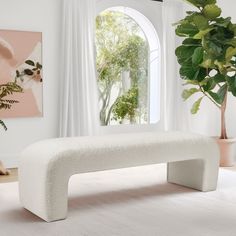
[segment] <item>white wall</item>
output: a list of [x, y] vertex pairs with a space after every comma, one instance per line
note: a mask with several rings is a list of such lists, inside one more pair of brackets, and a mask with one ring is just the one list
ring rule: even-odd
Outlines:
[[0, 128], [0, 159], [9, 167], [16, 166], [18, 156], [21, 150], [29, 144], [38, 140], [49, 138], [56, 137], [58, 132], [58, 105], [59, 71], [58, 73], [59, 66], [60, 20], [60, 0], [0, 0], [0, 29], [10, 29], [30, 31], [37, 31], [43, 33], [43, 76], [44, 96], [43, 100], [44, 110], [44, 116], [41, 118], [24, 118], [8, 119], [4, 120], [9, 129], [6, 133]]
[[[208, 135], [215, 136], [220, 136], [220, 113], [218, 109], [210, 102], [205, 98], [202, 103], [200, 110], [197, 115], [192, 115], [190, 119], [190, 126], [192, 131]], [[236, 98], [230, 95], [229, 98], [226, 117], [227, 121], [227, 125], [228, 135], [232, 137], [236, 137]], [[217, 0], [218, 4], [222, 9], [223, 16], [226, 17], [231, 16], [234, 23], [236, 23], [236, 16], [235, 12], [236, 6], [236, 0]], [[192, 103], [197, 99], [190, 99], [188, 105], [190, 111]], [[194, 9], [187, 4], [185, 4], [185, 10]]]

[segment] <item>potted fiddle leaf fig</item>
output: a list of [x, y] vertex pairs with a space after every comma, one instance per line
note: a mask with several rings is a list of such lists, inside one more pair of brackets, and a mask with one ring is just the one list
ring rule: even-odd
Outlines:
[[221, 133], [219, 138], [217, 138], [221, 153], [221, 166], [232, 166], [234, 162], [233, 145], [236, 141], [236, 139], [229, 138], [227, 134], [225, 115], [227, 104], [227, 99], [229, 93], [236, 97], [236, 24], [232, 23], [230, 17], [225, 18], [221, 16], [221, 10], [216, 4], [216, 0], [185, 0], [189, 3], [194, 6], [196, 10], [186, 12], [186, 17], [175, 24], [176, 30], [176, 35], [184, 38], [182, 45], [176, 49], [177, 60], [180, 65], [180, 75], [184, 82], [185, 89], [181, 95], [185, 101], [193, 95], [199, 96], [197, 100], [193, 105], [190, 113], [195, 114], [199, 111], [202, 100], [206, 98], [216, 106], [221, 114]]

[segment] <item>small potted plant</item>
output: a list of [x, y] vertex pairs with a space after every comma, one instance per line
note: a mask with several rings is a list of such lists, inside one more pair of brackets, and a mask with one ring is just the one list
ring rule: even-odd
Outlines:
[[194, 104], [191, 110], [191, 114], [196, 114], [200, 107], [201, 102], [205, 98], [209, 99], [219, 110], [221, 114], [221, 134], [217, 141], [219, 145], [221, 153], [221, 166], [232, 166], [234, 163], [234, 158], [233, 145], [236, 141], [236, 139], [228, 137], [226, 128], [225, 113], [227, 105], [227, 98], [229, 93], [236, 97], [236, 24], [233, 24], [230, 17], [225, 18], [221, 16], [221, 10], [216, 4], [216, 0], [185, 0], [189, 3], [196, 7], [196, 11], [187, 11], [187, 16], [175, 24], [176, 30], [176, 35], [184, 38], [182, 45], [176, 49], [177, 60], [180, 65], [180, 76], [185, 81], [184, 85], [188, 87], [182, 93], [183, 100], [186, 100], [193, 95], [199, 94], [200, 96]]

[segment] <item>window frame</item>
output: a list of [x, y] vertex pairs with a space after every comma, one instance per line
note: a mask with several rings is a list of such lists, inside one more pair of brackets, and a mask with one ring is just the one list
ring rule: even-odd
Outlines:
[[159, 46], [160, 53], [159, 54], [161, 57], [159, 61], [158, 68], [160, 70], [159, 75], [160, 81], [158, 81], [159, 85], [159, 92], [160, 90], [159, 99], [160, 104], [159, 107], [159, 113], [160, 115], [158, 123], [148, 124], [126, 124], [118, 125], [100, 126], [100, 133], [103, 134], [115, 133], [132, 132], [158, 131], [164, 129], [164, 111], [163, 107], [164, 103], [164, 81], [160, 80], [163, 78], [164, 73], [162, 69], [163, 61], [163, 35], [162, 12], [162, 3], [158, 2], [143, 0], [135, 1], [137, 0], [97, 0], [96, 9], [96, 16], [102, 12], [110, 8], [125, 7], [132, 9], [136, 11], [145, 17], [151, 23], [154, 28], [157, 35]]

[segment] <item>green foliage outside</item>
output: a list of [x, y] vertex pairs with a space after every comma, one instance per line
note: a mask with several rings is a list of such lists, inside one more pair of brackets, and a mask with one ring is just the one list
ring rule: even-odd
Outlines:
[[[111, 121], [121, 123], [127, 118], [131, 123], [138, 123], [141, 119], [145, 121], [147, 110], [147, 99], [148, 77], [148, 56], [149, 50], [147, 40], [143, 37], [143, 33], [135, 21], [123, 13], [112, 11], [105, 11], [98, 16], [96, 20], [96, 51], [97, 55], [96, 62], [98, 77], [99, 100], [100, 106], [100, 119], [101, 125], [109, 125]], [[129, 91], [123, 91], [122, 86], [122, 72], [129, 71], [131, 82], [131, 86]]]
[[216, 0], [185, 0], [198, 9], [195, 11], [188, 11], [186, 17], [175, 24], [176, 28], [176, 35], [185, 38], [180, 46], [176, 50], [176, 54], [178, 62], [180, 65], [180, 76], [186, 82], [183, 84], [189, 88], [184, 90], [182, 96], [185, 101], [192, 96], [199, 94], [199, 97], [191, 109], [192, 114], [196, 114], [200, 108], [203, 98], [207, 98], [221, 110], [221, 139], [226, 139], [227, 135], [225, 121], [225, 113], [227, 102], [227, 94], [230, 93], [235, 97], [236, 95], [236, 24], [233, 24], [230, 17], [225, 18], [221, 16], [221, 10], [216, 4]]
[[113, 108], [114, 117], [113, 119], [121, 122], [126, 117], [128, 116], [130, 120], [131, 124], [135, 122], [136, 111], [138, 108], [138, 88], [136, 87], [134, 87], [131, 89], [123, 95], [118, 98]]

